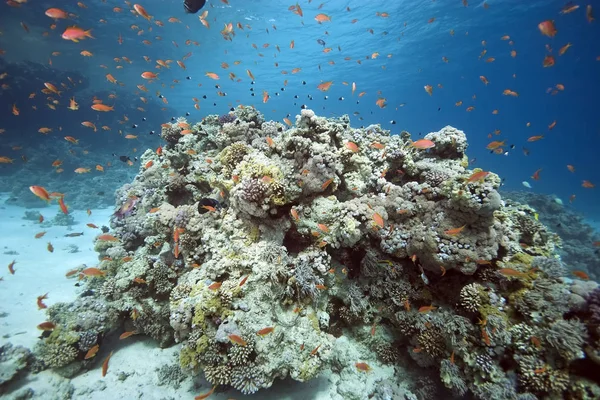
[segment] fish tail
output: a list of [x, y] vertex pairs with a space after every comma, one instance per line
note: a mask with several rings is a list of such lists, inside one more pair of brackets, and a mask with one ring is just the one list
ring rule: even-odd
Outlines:
[[86, 31], [85, 32], [85, 36], [89, 38], [94, 38], [91, 34], [91, 29]]

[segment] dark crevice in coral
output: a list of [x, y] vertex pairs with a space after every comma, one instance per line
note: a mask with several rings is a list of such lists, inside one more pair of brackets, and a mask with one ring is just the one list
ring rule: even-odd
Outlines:
[[286, 233], [283, 241], [283, 245], [289, 253], [294, 255], [298, 254], [303, 251], [311, 245], [312, 241], [308, 238], [299, 233], [295, 225], [293, 225]]

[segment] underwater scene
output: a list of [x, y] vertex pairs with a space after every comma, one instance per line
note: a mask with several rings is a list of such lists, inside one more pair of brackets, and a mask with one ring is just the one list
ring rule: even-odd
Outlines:
[[600, 399], [600, 118], [600, 2], [596, 0], [313, 0], [2, 0], [0, 12], [0, 398], [15, 400], [117, 399], [414, 400], [437, 399]]

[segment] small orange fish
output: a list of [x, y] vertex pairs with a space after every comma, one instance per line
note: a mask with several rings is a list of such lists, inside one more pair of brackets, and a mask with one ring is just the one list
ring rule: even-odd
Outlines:
[[203, 400], [207, 398], [211, 395], [212, 395], [214, 391], [216, 388], [216, 386], [213, 386], [211, 390], [203, 394], [196, 396], [195, 396], [194, 400]]
[[445, 231], [443, 232], [448, 235], [453, 236], [460, 234], [464, 229], [466, 226], [466, 224], [462, 226], [457, 228], [453, 228]]
[[123, 333], [119, 336], [120, 341], [121, 340], [123, 340], [133, 335], [137, 334], [137, 332], [135, 331], [127, 331]]
[[275, 327], [266, 327], [262, 329], [261, 328], [258, 332], [257, 330], [257, 335], [264, 336], [265, 336], [270, 333], [273, 332], [274, 328]]
[[522, 272], [519, 271], [512, 268], [503, 268], [497, 271], [504, 276], [511, 277], [526, 277], [527, 275], [526, 273]]
[[578, 271], [572, 271], [572, 274], [579, 278], [583, 280], [589, 280], [589, 275], [586, 273], [582, 271], [576, 270]]
[[557, 31], [554, 24], [554, 21], [550, 20], [546, 20], [538, 24], [538, 28], [542, 34], [549, 37], [553, 37], [556, 35]]
[[365, 372], [369, 372], [373, 369], [366, 363], [362, 362], [359, 362], [355, 363], [355, 368], [356, 366], [357, 370]]
[[594, 188], [595, 186], [594, 184], [589, 181], [585, 180], [583, 180], [582, 183], [582, 187], [587, 188]]
[[331, 178], [327, 180], [322, 184], [321, 188], [322, 190], [326, 190], [329, 185], [333, 182], [333, 178], [332, 180]]
[[318, 351], [321, 346], [321, 344], [318, 345], [318, 346], [313, 349], [310, 353], [310, 356], [312, 356], [316, 355]]
[[423, 306], [418, 309], [418, 312], [423, 313], [427, 313], [429, 312], [437, 309], [437, 307], [431, 305], [429, 306]]
[[222, 286], [222, 282], [213, 282], [212, 284], [207, 287], [211, 290], [217, 290]]
[[38, 239], [42, 237], [47, 233], [46, 231], [43, 231], [38, 233], [34, 236], [37, 240]]
[[108, 241], [114, 242], [120, 240], [114, 236], [110, 234], [102, 234], [97, 237], [97, 240]]
[[84, 276], [105, 276], [106, 274], [107, 273], [97, 268], [91, 267], [89, 268], [87, 268], [81, 271], [81, 274]]
[[345, 145], [346, 148], [355, 153], [359, 151], [359, 149], [355, 142], [347, 142]]
[[328, 91], [332, 85], [333, 83], [333, 81], [327, 81], [322, 83], [321, 82], [318, 86], [317, 84], [317, 89], [318, 89], [322, 91]]
[[38, 309], [43, 309], [47, 308], [47, 305], [43, 303], [43, 299], [44, 300], [48, 298], [48, 293], [45, 294], [37, 297], [37, 303]]
[[320, 224], [317, 224], [317, 227], [322, 231], [325, 233], [328, 233], [329, 232], [329, 228], [326, 225], [322, 224], [318, 223]]
[[373, 220], [375, 223], [379, 228], [383, 228], [385, 223], [384, 222], [383, 217], [378, 213], [374, 213], [373, 216]]
[[41, 323], [38, 325], [37, 326], [38, 329], [45, 331], [51, 331], [55, 329], [56, 325], [53, 323], [49, 321], [44, 321], [46, 322]]
[[107, 374], [109, 361], [113, 354], [113, 351], [110, 352], [110, 353], [104, 361], [102, 365], [102, 377], [105, 377], [106, 375]]
[[468, 183], [472, 183], [473, 182], [478, 181], [482, 182], [489, 174], [491, 172], [485, 171], [480, 171], [472, 174], [467, 180]]
[[93, 347], [89, 349], [84, 358], [85, 360], [95, 357], [99, 349], [99, 345], [97, 344], [93, 346]]
[[416, 149], [424, 150], [429, 149], [435, 147], [435, 143], [433, 141], [425, 139], [421, 139], [411, 143], [411, 147], [418, 148]]
[[52, 253], [53, 253], [54, 249], [53, 244], [52, 246], [51, 242], [48, 242], [47, 246], [47, 250]]
[[238, 335], [234, 334], [229, 334], [228, 337], [232, 343], [246, 347], [247, 345], [247, 343], [243, 338]]

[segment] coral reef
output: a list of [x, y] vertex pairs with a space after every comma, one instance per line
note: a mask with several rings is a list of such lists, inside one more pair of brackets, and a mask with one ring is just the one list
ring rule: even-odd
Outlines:
[[[249, 395], [288, 377], [304, 383], [328, 368], [333, 372], [331, 398], [340, 399], [443, 397], [442, 393], [496, 399], [556, 396], [598, 386], [581, 373], [592, 363], [584, 354], [598, 354], [596, 322], [598, 304], [595, 283], [562, 278], [564, 267], [555, 256], [561, 239], [537, 220], [534, 208], [514, 202], [504, 203], [499, 194], [500, 178], [491, 172], [468, 169], [466, 134], [450, 126], [424, 136], [435, 146], [421, 151], [406, 132], [395, 136], [375, 125], [355, 130], [346, 116], [328, 120], [304, 108], [291, 127], [264, 119], [255, 108], [239, 106], [224, 119], [213, 115], [194, 125], [181, 118], [163, 126], [161, 137], [167, 142], [159, 152], [146, 150], [141, 163], [153, 162], [117, 192], [117, 211], [111, 221], [111, 232], [96, 239], [100, 274], [85, 277], [93, 295], [79, 298], [74, 304], [49, 307], [49, 320], [58, 326], [42, 343], [39, 353], [47, 366], [54, 367], [83, 359], [83, 351], [116, 327], [152, 337], [162, 346], [181, 342], [179, 362], [183, 372], [203, 374], [213, 385], [227, 385]], [[412, 376], [403, 365], [427, 368]], [[407, 385], [408, 379], [420, 377], [418, 386]], [[439, 374], [439, 386], [431, 372]]]

